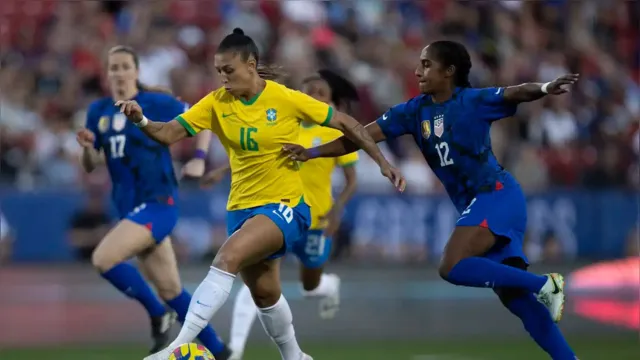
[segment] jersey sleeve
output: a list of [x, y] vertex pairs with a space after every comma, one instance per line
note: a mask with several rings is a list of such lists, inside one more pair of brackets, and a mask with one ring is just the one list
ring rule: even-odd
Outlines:
[[94, 133], [94, 148], [97, 150], [101, 149], [100, 136], [98, 136], [99, 131], [98, 129], [98, 125], [100, 121], [100, 116], [101, 114], [99, 106], [99, 102], [92, 102], [87, 109], [85, 127], [89, 130]]
[[296, 116], [302, 120], [318, 124], [322, 126], [327, 126], [327, 125], [333, 116], [333, 108], [325, 103], [317, 100], [306, 94], [294, 90], [290, 90], [290, 101], [295, 107], [297, 113]]
[[212, 130], [212, 123], [215, 119], [214, 104], [214, 100], [211, 93], [194, 105], [179, 115], [174, 118], [186, 129], [190, 136], [194, 136], [203, 130], [207, 129]]
[[492, 88], [486, 88], [475, 90], [475, 102], [478, 107], [478, 111], [476, 113], [481, 115], [486, 121], [491, 122], [513, 116], [516, 112], [517, 108], [517, 104], [504, 101], [504, 94], [505, 88], [501, 87], [496, 87]]
[[347, 167], [355, 165], [358, 162], [359, 158], [358, 152], [353, 152], [349, 154], [348, 154], [338, 157], [336, 161], [338, 166], [343, 167]]
[[395, 105], [386, 112], [379, 118], [376, 121], [387, 139], [394, 138], [407, 134], [412, 133], [413, 129], [412, 125], [415, 118], [418, 100], [416, 97], [406, 102]]

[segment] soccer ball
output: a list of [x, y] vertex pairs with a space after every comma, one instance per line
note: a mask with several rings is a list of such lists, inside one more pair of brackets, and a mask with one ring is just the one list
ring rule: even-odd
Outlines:
[[207, 348], [202, 345], [194, 343], [189, 343], [181, 345], [173, 351], [169, 357], [169, 360], [215, 360], [215, 358], [211, 352]]

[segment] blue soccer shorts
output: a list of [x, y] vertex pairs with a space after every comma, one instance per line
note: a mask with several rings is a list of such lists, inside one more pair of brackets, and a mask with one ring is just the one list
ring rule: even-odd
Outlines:
[[332, 248], [332, 239], [323, 235], [323, 229], [313, 229], [308, 231], [305, 237], [301, 240], [295, 243], [293, 248], [293, 252], [299, 259], [306, 268], [313, 269], [320, 268], [328, 261]]
[[291, 207], [283, 203], [275, 203], [247, 209], [236, 210], [227, 212], [227, 235], [230, 236], [242, 227], [245, 222], [251, 218], [258, 215], [263, 215], [269, 218], [282, 232], [284, 240], [283, 247], [268, 258], [273, 259], [281, 257], [294, 248], [295, 243], [303, 239], [311, 222], [310, 208], [302, 199], [299, 204], [294, 207]]
[[124, 218], [141, 225], [144, 226], [151, 231], [153, 239], [158, 244], [171, 234], [178, 220], [178, 209], [176, 206], [165, 203], [155, 202], [150, 202], [146, 203], [143, 203], [135, 208], [130, 212]]
[[455, 226], [479, 226], [487, 228], [494, 234], [510, 240], [505, 242], [499, 242], [485, 254], [486, 258], [499, 262], [511, 257], [518, 257], [523, 259], [528, 263], [523, 247], [524, 238], [526, 230], [527, 216], [526, 200], [520, 186], [509, 186], [492, 192], [478, 194], [461, 214]]

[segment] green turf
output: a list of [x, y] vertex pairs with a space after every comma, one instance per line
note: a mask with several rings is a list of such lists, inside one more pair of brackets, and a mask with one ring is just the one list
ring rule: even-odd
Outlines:
[[[478, 340], [454, 342], [445, 341], [441, 342], [345, 343], [303, 343], [303, 348], [317, 360], [421, 360], [530, 360], [547, 359], [549, 358], [530, 341], [520, 340], [501, 344], [494, 339], [485, 341]], [[0, 359], [5, 360], [90, 360], [135, 359], [141, 360], [144, 355], [144, 348], [121, 346], [108, 347], [96, 347], [0, 350]], [[598, 338], [593, 337], [570, 340], [581, 360], [628, 360], [640, 358], [640, 347], [637, 334], [626, 336]], [[277, 351], [274, 346], [265, 345], [247, 349], [244, 360], [279, 360]]]

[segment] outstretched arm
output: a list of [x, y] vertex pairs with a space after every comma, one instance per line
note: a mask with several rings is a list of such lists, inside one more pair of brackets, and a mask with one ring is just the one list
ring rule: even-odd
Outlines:
[[376, 144], [386, 139], [380, 127], [377, 122], [373, 122], [364, 127], [353, 118], [343, 113], [337, 112], [331, 120], [328, 125], [343, 132], [345, 135], [331, 142], [307, 150], [307, 154], [309, 158], [326, 157], [335, 157], [345, 155], [363, 149], [379, 164], [380, 159], [385, 159]]
[[115, 106], [119, 107], [121, 112], [127, 116], [127, 118], [143, 131], [150, 138], [166, 146], [171, 145], [185, 138], [189, 135], [185, 127], [176, 120], [175, 119], [168, 122], [158, 122], [147, 119], [144, 115], [141, 107], [136, 101], [130, 100], [128, 101], [120, 101], [116, 102]]
[[529, 102], [537, 100], [549, 94], [554, 95], [559, 95], [569, 92], [568, 86], [569, 87], [579, 80], [579, 74], [567, 74], [547, 83], [527, 83], [515, 86], [512, 86], [505, 88], [503, 97], [505, 101], [513, 103]]
[[185, 138], [189, 135], [186, 129], [176, 120], [172, 120], [168, 122], [155, 122], [144, 118], [138, 122], [133, 123], [140, 128], [144, 133], [152, 139], [164, 145], [169, 146]]

